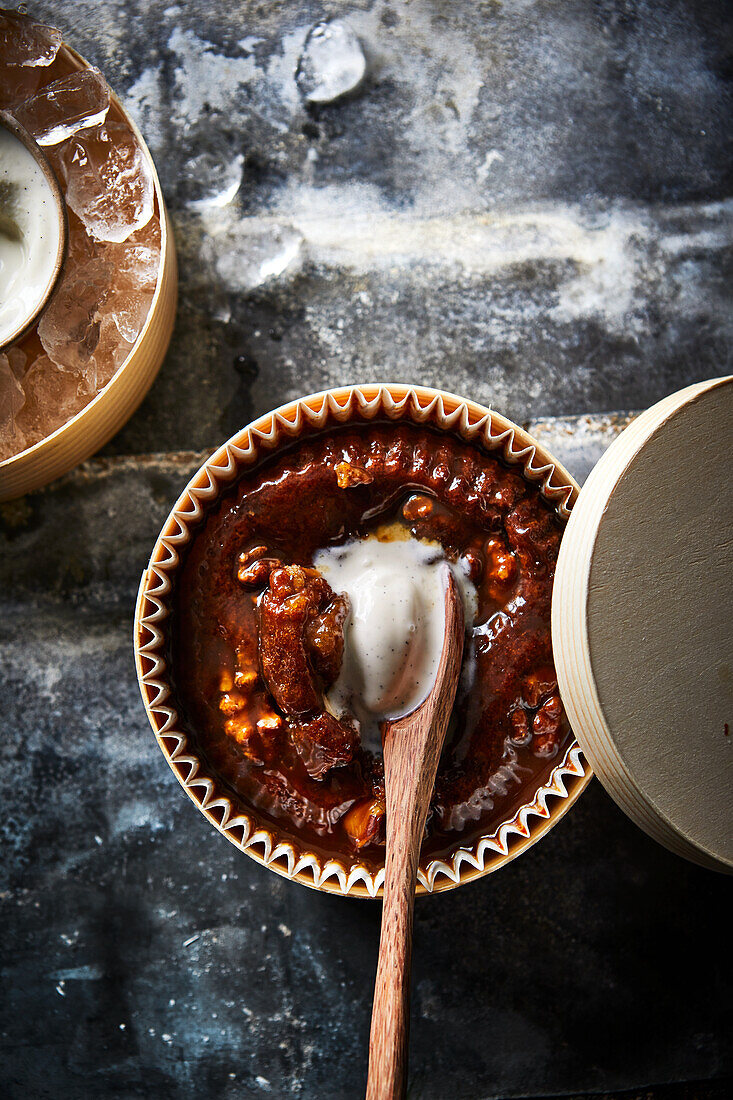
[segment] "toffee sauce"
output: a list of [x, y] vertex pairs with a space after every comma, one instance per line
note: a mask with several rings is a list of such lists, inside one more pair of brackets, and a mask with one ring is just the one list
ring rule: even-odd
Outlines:
[[[550, 619], [552, 585], [563, 525], [534, 484], [490, 453], [433, 429], [400, 423], [369, 423], [306, 436], [244, 474], [207, 512], [189, 547], [174, 591], [168, 657], [183, 726], [196, 750], [244, 812], [249, 808], [296, 842], [306, 843], [323, 856], [380, 867], [384, 844], [374, 839], [357, 851], [344, 823], [349, 811], [384, 795], [381, 757], [359, 747], [349, 764], [331, 769], [320, 780], [310, 776], [285, 729], [270, 728], [254, 759], [228, 731], [232, 721], [221, 708], [236, 679], [255, 685], [241, 713], [272, 727], [280, 720], [258, 666], [257, 593], [243, 588], [236, 576], [241, 552], [257, 545], [286, 564], [311, 566], [317, 550], [367, 535], [385, 523], [403, 522], [415, 537], [435, 539], [470, 576], [477, 589], [478, 613], [465, 645], [462, 674], [427, 823], [421, 858], [442, 858], [492, 832], [532, 797], [573, 739], [558, 696], [552, 658]], [[345, 488], [336, 468], [362, 471]]]

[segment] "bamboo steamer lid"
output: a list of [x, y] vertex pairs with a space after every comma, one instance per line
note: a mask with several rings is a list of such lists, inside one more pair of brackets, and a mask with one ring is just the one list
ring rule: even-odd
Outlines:
[[730, 475], [730, 450], [733, 439], [733, 376], [692, 385], [645, 411], [621, 434], [595, 467], [575, 504], [562, 541], [555, 580], [552, 613], [553, 643], [561, 695], [575, 734], [603, 786], [630, 818], [669, 849], [709, 868], [733, 872], [733, 637], [731, 632], [733, 560], [733, 488]]

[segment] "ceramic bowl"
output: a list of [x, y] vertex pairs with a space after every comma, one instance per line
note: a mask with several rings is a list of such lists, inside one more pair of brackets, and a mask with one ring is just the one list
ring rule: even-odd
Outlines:
[[[220, 447], [192, 478], [166, 520], [141, 581], [135, 614], [134, 639], [138, 678], [144, 703], [160, 748], [184, 790], [214, 827], [244, 852], [276, 873], [316, 889], [356, 897], [375, 897], [381, 894], [384, 871], [360, 862], [357, 854], [350, 863], [344, 858], [323, 858], [290, 832], [262, 819], [254, 808], [235, 803], [196, 752], [181, 723], [166, 657], [171, 596], [184, 553], [208, 507], [243, 473], [302, 435], [349, 422], [358, 423], [377, 418], [426, 424], [499, 455], [538, 487], [561, 521], [566, 522], [579, 488], [570, 475], [538, 442], [509, 420], [468, 400], [438, 390], [394, 384], [346, 386], [293, 401], [253, 422]], [[470, 844], [458, 843], [447, 859], [427, 859], [419, 868], [417, 893], [434, 893], [450, 889], [494, 871], [533, 844], [565, 814], [593, 775], [574, 741], [529, 794], [525, 803], [489, 835], [480, 836]]]
[[[152, 174], [155, 193], [155, 211], [161, 222], [161, 259], [156, 289], [146, 322], [127, 358], [107, 385], [77, 414], [51, 434], [34, 445], [0, 463], [0, 501], [12, 499], [41, 486], [66, 472], [98, 450], [121, 428], [138, 406], [150, 387], [161, 365], [172, 334], [177, 300], [177, 272], [173, 237], [159, 181], [151, 156], [138, 129], [115, 95], [111, 92], [108, 119], [125, 122], [133, 131]], [[65, 43], [59, 50], [59, 58], [68, 72], [89, 68], [87, 62]]]
[[56, 225], [58, 230], [58, 239], [52, 266], [48, 280], [29, 311], [17, 318], [11, 331], [3, 333], [0, 344], [0, 351], [4, 351], [23, 336], [36, 322], [50, 299], [57, 285], [66, 255], [68, 244], [68, 220], [65, 201], [58, 182], [50, 163], [44, 152], [29, 133], [7, 112], [0, 109], [0, 126], [18, 139], [31, 155], [42, 174], [48, 186], [53, 204]]

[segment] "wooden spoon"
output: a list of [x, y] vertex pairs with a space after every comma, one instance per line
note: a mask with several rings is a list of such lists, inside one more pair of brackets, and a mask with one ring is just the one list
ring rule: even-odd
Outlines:
[[410, 977], [414, 899], [420, 849], [437, 769], [458, 684], [463, 649], [464, 617], [462, 604], [452, 573], [446, 568], [448, 576], [445, 592], [445, 638], [435, 682], [426, 699], [410, 714], [384, 724], [382, 734], [386, 796], [386, 854], [380, 946], [371, 1024], [369, 1066], [366, 1100], [398, 1100], [406, 1094]]

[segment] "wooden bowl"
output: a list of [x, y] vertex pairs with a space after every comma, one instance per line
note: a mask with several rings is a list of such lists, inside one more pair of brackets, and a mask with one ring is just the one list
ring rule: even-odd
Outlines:
[[652, 837], [676, 853], [711, 869], [733, 872], [733, 817], [730, 806], [733, 778], [733, 656], [730, 622], [733, 611], [733, 482], [730, 476], [730, 448], [733, 437], [733, 376], [696, 384], [668, 397], [639, 416], [610, 447], [590, 474], [571, 516], [561, 544], [553, 591], [552, 636], [560, 692], [572, 727], [601, 782], [625, 813]]
[[[246, 470], [306, 431], [379, 417], [430, 425], [496, 453], [535, 483], [561, 520], [566, 521], [579, 488], [569, 474], [547, 451], [521, 428], [497, 414], [470, 401], [436, 390], [397, 384], [347, 386], [293, 401], [255, 421], [221, 446], [193, 477], [167, 518], [142, 578], [135, 612], [134, 641], [138, 678], [147, 713], [161, 750], [185, 791], [213, 826], [248, 855], [279, 874], [313, 888], [355, 897], [380, 896], [384, 873], [355, 860], [349, 864], [337, 858], [325, 859], [287, 832], [263, 820], [252, 807], [243, 812], [232, 801], [194, 749], [180, 723], [166, 653], [170, 598], [183, 553], [207, 507]], [[519, 809], [492, 832], [467, 845], [458, 843], [448, 859], [422, 862], [418, 874], [418, 893], [434, 893], [453, 888], [498, 869], [538, 840], [568, 810], [592, 777], [575, 741], [554, 766], [548, 763], [546, 776]]]
[[[107, 385], [76, 415], [51, 434], [31, 447], [0, 463], [0, 501], [9, 500], [36, 489], [68, 471], [102, 447], [123, 425], [137, 408], [153, 382], [165, 355], [174, 325], [177, 295], [177, 271], [173, 236], [157, 174], [150, 154], [140, 132], [115, 95], [111, 92], [108, 119], [125, 122], [134, 133], [153, 177], [156, 208], [161, 228], [161, 260], [156, 289], [146, 322], [127, 358]], [[90, 67], [86, 61], [68, 45], [62, 44], [58, 56], [70, 72]]]

